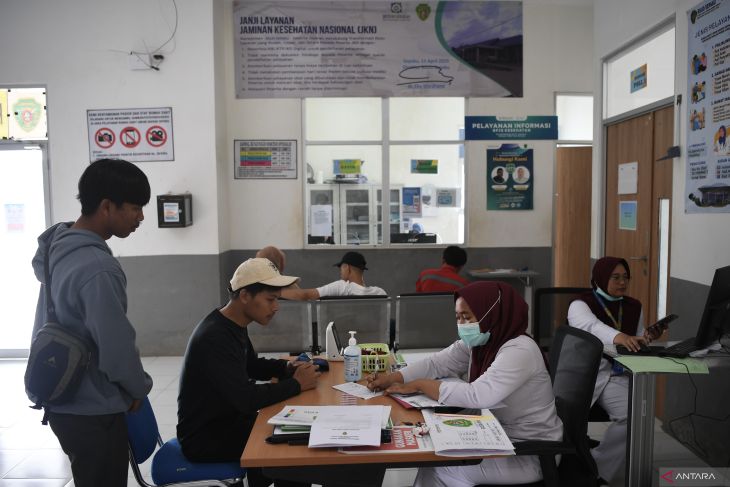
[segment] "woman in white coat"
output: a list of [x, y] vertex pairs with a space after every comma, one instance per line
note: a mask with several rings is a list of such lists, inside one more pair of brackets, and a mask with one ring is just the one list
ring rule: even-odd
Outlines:
[[[595, 262], [593, 269], [591, 282], [593, 290], [580, 296], [571, 303], [568, 312], [568, 322], [570, 326], [585, 330], [595, 335], [605, 344], [619, 344], [635, 351], [639, 349], [641, 343], [650, 341], [648, 337], [643, 335], [644, 331], [641, 302], [625, 295], [630, 277], [629, 266], [625, 259], [614, 257], [604, 257]], [[624, 471], [626, 452], [628, 395], [629, 381], [620, 366], [615, 366], [605, 358], [601, 361], [592, 402], [597, 402], [609, 415], [611, 422], [605, 433], [600, 445], [591, 451], [598, 468], [600, 476], [612, 485], [621, 485]]]
[[[528, 306], [519, 294], [507, 283], [491, 281], [471, 283], [455, 292], [455, 313], [460, 340], [429, 358], [412, 364], [394, 373], [373, 375], [368, 378], [368, 387], [373, 390], [384, 390], [388, 393], [404, 393], [421, 392], [445, 405], [466, 408], [489, 408], [502, 425], [509, 438], [514, 442], [529, 440], [562, 440], [563, 428], [556, 411], [551, 382], [542, 354], [534, 340], [526, 334]], [[470, 487], [482, 483], [508, 484], [533, 482], [542, 479], [538, 456], [512, 456], [486, 459], [479, 464], [471, 466], [420, 468], [414, 485], [418, 487]], [[439, 378], [467, 376], [468, 381], [440, 381]]]

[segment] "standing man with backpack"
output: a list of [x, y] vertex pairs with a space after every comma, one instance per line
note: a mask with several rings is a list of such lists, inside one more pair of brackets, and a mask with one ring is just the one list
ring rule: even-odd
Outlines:
[[50, 425], [62, 448], [69, 458], [76, 487], [127, 486], [128, 458], [125, 412], [136, 409], [152, 387], [152, 378], [144, 371], [135, 342], [135, 331], [127, 317], [126, 275], [105, 241], [111, 237], [126, 238], [139, 226], [144, 217], [142, 208], [150, 199], [150, 187], [146, 175], [134, 164], [121, 160], [102, 159], [90, 164], [79, 179], [77, 196], [81, 204], [81, 215], [75, 222], [59, 223], [49, 228], [38, 238], [39, 246], [32, 263], [36, 276], [42, 284], [37, 307], [33, 338], [46, 322], [48, 305], [45, 292], [46, 274], [50, 277], [50, 297], [57, 321], [64, 329], [86, 339], [91, 346], [91, 361], [82, 374], [78, 388], [69, 400], [45, 408]]

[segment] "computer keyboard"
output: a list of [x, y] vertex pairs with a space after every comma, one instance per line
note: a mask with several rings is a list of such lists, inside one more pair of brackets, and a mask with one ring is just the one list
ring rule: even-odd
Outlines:
[[688, 339], [684, 340], [666, 348], [660, 352], [660, 355], [664, 356], [682, 358], [686, 357], [692, 352], [697, 350], [697, 347], [695, 345], [695, 338], [693, 337]]

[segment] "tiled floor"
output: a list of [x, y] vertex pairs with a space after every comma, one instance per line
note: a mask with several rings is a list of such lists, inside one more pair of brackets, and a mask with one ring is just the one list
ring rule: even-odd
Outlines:
[[[0, 405], [0, 487], [73, 487], [73, 483], [68, 462], [50, 428], [40, 424], [42, 413], [28, 408], [29, 402], [24, 394], [23, 379], [25, 360], [0, 359], [0, 383], [4, 392]], [[177, 408], [176, 404], [181, 357], [144, 357], [143, 361], [145, 369], [154, 378], [154, 387], [149, 395], [163, 439], [169, 439], [175, 435], [176, 414]], [[681, 466], [700, 466], [705, 465], [673, 439], [656, 427], [654, 467]], [[383, 487], [399, 487], [412, 485], [416, 469], [394, 469], [387, 471]], [[605, 424], [591, 423], [589, 434], [599, 440], [605, 428]], [[137, 485], [130, 471], [128, 485], [132, 487]], [[142, 465], [142, 471], [149, 479], [149, 465]], [[656, 477], [654, 485], [659, 485]]]

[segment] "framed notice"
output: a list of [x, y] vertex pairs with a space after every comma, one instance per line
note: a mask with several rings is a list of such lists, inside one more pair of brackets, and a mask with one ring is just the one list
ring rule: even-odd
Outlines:
[[625, 230], [636, 231], [637, 227], [637, 201], [619, 201], [619, 230]]
[[234, 140], [234, 179], [297, 179], [297, 140]]

